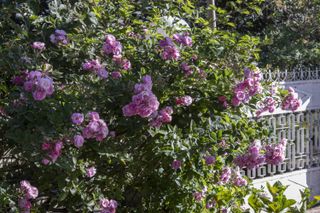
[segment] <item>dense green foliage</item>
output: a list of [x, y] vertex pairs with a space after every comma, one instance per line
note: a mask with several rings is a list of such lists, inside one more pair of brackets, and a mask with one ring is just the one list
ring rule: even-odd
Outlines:
[[[234, 157], [243, 152], [254, 139], [266, 139], [269, 135], [262, 123], [248, 117], [248, 112], [254, 112], [258, 107], [257, 103], [267, 96], [269, 83], [265, 82], [263, 91], [252, 98], [248, 104], [226, 108], [218, 101], [218, 96], [225, 96], [229, 103], [233, 95], [233, 88], [244, 77], [244, 68], [256, 69], [254, 64], [259, 60], [259, 38], [234, 29], [238, 25], [239, 17], [260, 14], [260, 0], [256, 4], [228, 5], [217, 12], [223, 26], [213, 31], [201, 14], [205, 13], [204, 7], [196, 8], [191, 1], [132, 1], [122, 0], [44, 1], [31, 0], [13, 2], [1, 1], [0, 28], [1, 109], [0, 113], [1, 153], [3, 158], [6, 151], [17, 160], [0, 170], [0, 207], [9, 212], [17, 212], [18, 189], [20, 180], [28, 180], [39, 189], [39, 196], [32, 207], [35, 212], [55, 211], [78, 212], [91, 212], [98, 209], [100, 199], [104, 197], [117, 200], [119, 212], [207, 212], [206, 203], [215, 200], [215, 207], [209, 211], [217, 212], [227, 209], [239, 213], [246, 197], [252, 192], [252, 186], [237, 186], [232, 183], [218, 184], [224, 168], [228, 166], [235, 170]], [[134, 85], [140, 82], [144, 75], [151, 75], [153, 83], [152, 91], [160, 102], [160, 107], [173, 106], [172, 122], [157, 128], [151, 127], [147, 119], [136, 116], [125, 117], [121, 109], [131, 101]], [[73, 136], [80, 131], [78, 126], [73, 125], [70, 118], [74, 112], [85, 113], [96, 110], [108, 126], [110, 131], [115, 131], [115, 136], [108, 136], [100, 142], [89, 138], [80, 149], [72, 144]], [[41, 101], [36, 100], [20, 86], [14, 85], [11, 81], [14, 76], [20, 76], [24, 70], [39, 70], [52, 78], [54, 82], [54, 93]], [[163, 60], [160, 56], [162, 51], [158, 44], [166, 36], [158, 32], [161, 27], [170, 38], [176, 33], [188, 32], [194, 42], [192, 46], [177, 45], [180, 51], [180, 60]], [[122, 56], [131, 62], [133, 68], [128, 71], [118, 66], [110, 56], [101, 52], [107, 34], [113, 34], [123, 47]], [[109, 72], [119, 71], [123, 77], [102, 79], [82, 68], [83, 63], [90, 59], [99, 59]], [[47, 155], [41, 148], [44, 142], [63, 140], [62, 154], [55, 163], [44, 165], [40, 161]], [[68, 45], [56, 45], [49, 40], [56, 28], [67, 31]], [[175, 99], [185, 95], [191, 96], [194, 102], [189, 106], [177, 106]], [[165, 17], [184, 18], [190, 26], [179, 26], [175, 24], [168, 24]], [[35, 41], [45, 42], [46, 50], [38, 51], [29, 46]], [[186, 62], [193, 68], [193, 74], [186, 76], [181, 67], [181, 62]], [[97, 174], [92, 178], [86, 177], [86, 168], [93, 165], [97, 168]], [[196, 202], [193, 194], [204, 189], [208, 190], [203, 200]], [[207, 165], [203, 157], [208, 155], [215, 155], [214, 165]], [[174, 170], [171, 165], [175, 159], [183, 163], [180, 169]], [[250, 28], [251, 24], [247, 22], [246, 27]], [[251, 9], [243, 10], [244, 6]]]

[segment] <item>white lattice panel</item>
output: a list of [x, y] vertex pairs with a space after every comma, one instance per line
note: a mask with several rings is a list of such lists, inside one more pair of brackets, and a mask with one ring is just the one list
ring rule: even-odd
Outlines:
[[288, 140], [286, 151], [286, 159], [281, 165], [269, 165], [265, 164], [258, 168], [250, 170], [243, 170], [242, 172], [253, 179], [262, 178], [275, 175], [307, 168], [316, 167], [320, 165], [320, 110], [312, 110], [303, 112], [274, 115], [262, 118], [262, 119], [266, 119], [271, 132], [271, 136], [268, 142], [279, 142], [281, 138], [287, 138]]

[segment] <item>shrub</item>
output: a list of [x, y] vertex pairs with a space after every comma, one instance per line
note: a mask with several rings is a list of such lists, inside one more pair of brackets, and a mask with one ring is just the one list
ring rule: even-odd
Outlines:
[[[5, 78], [12, 79], [7, 96], [1, 103], [4, 109], [1, 115], [1, 130], [4, 134], [3, 149], [9, 150], [18, 166], [2, 168], [1, 185], [1, 204], [5, 211], [30, 208], [40, 212], [48, 211], [89, 212], [96, 210], [103, 212], [196, 212], [210, 210], [239, 210], [244, 203], [244, 197], [252, 191], [248, 178], [242, 176], [234, 163], [235, 158], [245, 152], [251, 141], [268, 138], [268, 133], [261, 124], [247, 115], [265, 110], [258, 104], [271, 96], [275, 97], [269, 109], [280, 104], [279, 91], [275, 92], [269, 83], [262, 81], [262, 73], [253, 65], [258, 59], [257, 38], [221, 30], [211, 30], [207, 21], [197, 17], [197, 12], [190, 1], [167, 3], [141, 1], [53, 1], [41, 6], [35, 1], [14, 4], [9, 2], [2, 3], [9, 18], [2, 22], [1, 29], [4, 33], [3, 42], [1, 70], [6, 70]], [[37, 187], [38, 196], [28, 197], [28, 187], [19, 192], [19, 182], [26, 179], [31, 187]], [[263, 142], [254, 154], [263, 156], [265, 151], [269, 158], [282, 156], [273, 156], [276, 145], [269, 145], [266, 151]], [[183, 17], [190, 25], [165, 24], [165, 17]], [[23, 203], [16, 202], [26, 196]]]

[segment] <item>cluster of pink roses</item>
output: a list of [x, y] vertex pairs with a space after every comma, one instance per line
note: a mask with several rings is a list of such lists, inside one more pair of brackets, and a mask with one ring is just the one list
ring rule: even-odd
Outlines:
[[252, 96], [262, 92], [262, 87], [260, 82], [262, 79], [262, 75], [260, 71], [259, 70], [255, 71], [250, 70], [246, 68], [244, 71], [245, 75], [245, 79], [242, 82], [238, 83], [234, 89], [234, 95], [231, 101], [232, 105], [234, 106], [238, 106], [242, 103], [248, 103]]
[[162, 51], [161, 56], [163, 60], [173, 60], [177, 61], [180, 57], [180, 52], [179, 50], [174, 43], [171, 38], [167, 37], [163, 40], [160, 40], [159, 45], [162, 49]]
[[290, 88], [288, 89], [289, 93], [284, 99], [282, 103], [282, 109], [284, 110], [288, 110], [295, 111], [300, 107], [302, 103], [300, 99], [299, 100], [298, 95], [291, 86]]
[[173, 38], [176, 42], [185, 46], [187, 46], [191, 47], [193, 42], [192, 43], [192, 38], [188, 35], [190, 34], [186, 32], [182, 34], [175, 34], [174, 33]]
[[232, 180], [233, 185], [238, 186], [236, 187], [246, 186], [247, 184], [247, 180], [243, 178], [239, 171], [239, 168], [233, 170], [229, 167], [225, 167], [222, 171], [220, 177], [220, 184], [225, 184]]
[[126, 105], [122, 108], [123, 114], [124, 116], [128, 117], [136, 115], [138, 115], [143, 118], [147, 118], [151, 116], [152, 114], [158, 110], [160, 104], [159, 103], [156, 96], [153, 94], [152, 89], [152, 81], [150, 76], [148, 75], [147, 75], [142, 78], [142, 83], [139, 83], [135, 85], [134, 90], [134, 96], [132, 96], [132, 102]]
[[64, 45], [68, 44], [68, 40], [66, 32], [63, 30], [56, 29], [54, 33], [50, 35], [50, 41], [54, 44], [60, 45]]
[[276, 107], [276, 101], [271, 97], [267, 97], [263, 102], [263, 106], [258, 110], [256, 111], [256, 115], [259, 117], [262, 113], [268, 111], [269, 113], [273, 113]]
[[[266, 163], [274, 165], [278, 165], [278, 164], [282, 163], [285, 158], [285, 153], [287, 140], [282, 138], [279, 144], [269, 145], [264, 146], [266, 147], [262, 147], [260, 140], [256, 140], [250, 145], [246, 154], [237, 156], [235, 160], [234, 159], [235, 164], [242, 168], [242, 167], [246, 167], [250, 169], [252, 169], [260, 166], [261, 164]], [[264, 153], [261, 152], [263, 151]]]
[[131, 62], [127, 59], [123, 58], [122, 55], [114, 55], [112, 59], [116, 64], [122, 68], [122, 69], [127, 70], [131, 69], [132, 65], [131, 67]]
[[103, 199], [100, 200], [100, 206], [101, 210], [100, 213], [115, 213], [117, 208], [118, 204], [115, 200], [103, 198]]
[[278, 144], [269, 144], [265, 146], [265, 157], [266, 161], [268, 164], [277, 165], [281, 163], [285, 160], [285, 154], [287, 141], [284, 137]]
[[[86, 126], [82, 129], [82, 135], [75, 135], [74, 138], [74, 145], [79, 148], [83, 145], [84, 141], [84, 139], [90, 139], [92, 138], [98, 141], [101, 141], [108, 136], [109, 132], [108, 126], [107, 125], [104, 120], [100, 119], [100, 117], [99, 113], [95, 112], [90, 112], [86, 114], [89, 120], [89, 121]], [[84, 115], [81, 113], [73, 113], [71, 117], [72, 123], [79, 125], [83, 123], [84, 121]]]
[[104, 79], [108, 77], [108, 73], [106, 69], [102, 66], [98, 59], [94, 60], [90, 60], [82, 64], [82, 66], [83, 70], [90, 71], [95, 74], [97, 74], [100, 78]]
[[172, 116], [173, 111], [172, 107], [168, 106], [166, 107], [165, 107], [158, 112], [154, 112], [153, 115], [150, 116], [153, 117], [150, 123], [150, 126], [156, 127], [160, 127], [163, 123], [170, 123], [172, 120]]
[[[130, 61], [122, 56], [122, 47], [121, 43], [117, 40], [116, 39], [113, 35], [109, 34], [106, 37], [105, 42], [103, 45], [103, 51], [106, 55], [110, 55], [112, 56], [112, 60], [121, 68], [119, 69], [127, 70], [131, 69], [132, 66]], [[115, 80], [116, 79], [121, 77], [121, 73], [119, 71], [116, 71], [112, 72], [112, 76]]]
[[110, 55], [121, 55], [122, 51], [122, 47], [121, 43], [117, 40], [116, 39], [113, 35], [109, 34], [108, 34], [105, 39], [105, 44], [104, 42], [103, 47], [102, 49], [105, 54]]
[[24, 84], [24, 87], [25, 91], [29, 92], [33, 92], [32, 93], [34, 99], [39, 101], [45, 99], [47, 95], [48, 96], [52, 95], [54, 91], [53, 82], [53, 80], [49, 77], [39, 71], [32, 71], [28, 73], [27, 74]]
[[30, 208], [31, 210], [32, 205], [30, 201], [32, 199], [34, 199], [38, 197], [38, 189], [30, 184], [30, 182], [26, 180], [24, 180], [20, 182], [20, 189], [23, 194], [23, 198], [20, 198], [18, 202], [19, 206], [20, 209], [22, 213], [30, 213]]
[[63, 146], [63, 142], [59, 140], [54, 142], [44, 142], [42, 145], [42, 150], [47, 152], [47, 158], [44, 158], [42, 161], [42, 162], [44, 165], [48, 165], [50, 162], [54, 163], [58, 158], [61, 155]]
[[235, 164], [239, 166], [240, 168], [245, 167], [252, 169], [258, 167], [265, 162], [265, 156], [261, 154], [262, 148], [261, 142], [260, 140], [256, 140], [252, 142], [247, 151], [248, 152], [243, 155], [241, 155], [237, 156], [235, 160], [234, 159]]

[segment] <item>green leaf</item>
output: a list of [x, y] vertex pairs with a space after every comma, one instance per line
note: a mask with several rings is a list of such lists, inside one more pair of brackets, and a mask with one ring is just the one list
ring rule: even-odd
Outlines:
[[296, 202], [296, 201], [292, 199], [287, 199], [289, 200], [286, 200], [283, 206], [285, 208], [287, 208], [295, 204]]

